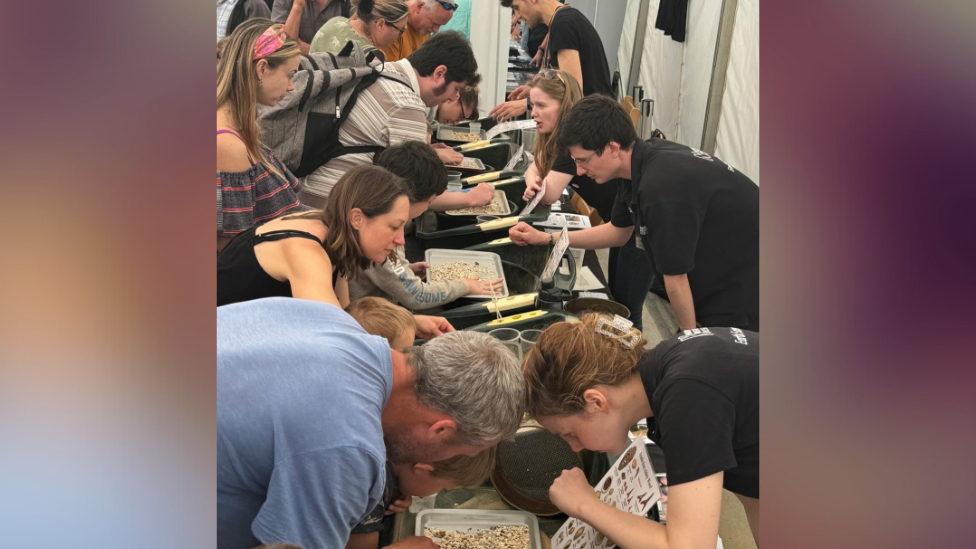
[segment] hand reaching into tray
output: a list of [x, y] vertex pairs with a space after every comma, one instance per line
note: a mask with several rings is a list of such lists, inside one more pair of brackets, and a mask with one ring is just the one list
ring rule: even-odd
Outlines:
[[468, 192], [471, 207], [484, 206], [491, 203], [494, 198], [495, 191], [494, 187], [486, 183], [481, 183]]
[[500, 295], [503, 291], [503, 279], [487, 280], [481, 280], [478, 278], [470, 278], [464, 280], [466, 286], [468, 291], [467, 295], [492, 295], [492, 291], [494, 291], [494, 295]]

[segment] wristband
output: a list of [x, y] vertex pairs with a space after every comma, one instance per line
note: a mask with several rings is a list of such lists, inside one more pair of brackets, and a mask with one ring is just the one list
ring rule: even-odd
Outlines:
[[548, 241], [549, 246], [553, 246], [554, 244], [554, 238], [553, 238], [555, 233], [549, 233], [549, 243]]

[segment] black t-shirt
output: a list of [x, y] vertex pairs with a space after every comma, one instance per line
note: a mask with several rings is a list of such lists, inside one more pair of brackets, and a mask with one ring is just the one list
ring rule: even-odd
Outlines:
[[545, 24], [540, 23], [540, 24], [529, 30], [529, 36], [527, 44], [527, 52], [530, 57], [534, 57], [545, 38], [546, 34], [548, 33], [549, 27]]
[[603, 44], [596, 30], [583, 14], [574, 8], [568, 7], [557, 10], [551, 24], [547, 49], [549, 66], [558, 68], [557, 53], [562, 49], [578, 50], [583, 81], [583, 94], [587, 96], [596, 93], [612, 96], [611, 79]]
[[634, 143], [631, 182], [619, 185], [611, 219], [613, 225], [620, 227], [637, 226], [637, 245], [645, 250], [656, 272], [666, 275], [687, 274], [694, 302], [696, 319], [702, 326], [736, 326], [759, 330], [759, 188], [747, 176], [704, 152], [670, 141], [655, 139], [646, 142], [639, 139]]
[[604, 221], [608, 223], [611, 218], [618, 185], [619, 179], [611, 180], [604, 184], [598, 184], [591, 177], [578, 175], [575, 163], [569, 155], [562, 155], [556, 157], [551, 170], [560, 173], [574, 175], [569, 184], [583, 199], [588, 205], [596, 209]]
[[753, 498], [759, 498], [759, 334], [734, 328], [713, 327], [684, 331], [645, 352], [637, 365], [653, 414], [648, 420], [648, 436], [664, 451], [668, 486], [694, 481], [724, 470], [724, 487], [734, 493]]

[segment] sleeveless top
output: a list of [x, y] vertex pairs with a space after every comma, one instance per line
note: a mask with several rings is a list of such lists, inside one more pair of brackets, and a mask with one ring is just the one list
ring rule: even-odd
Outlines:
[[[231, 240], [217, 256], [217, 306], [269, 297], [292, 297], [292, 293], [290, 283], [276, 280], [263, 269], [257, 259], [254, 248], [257, 244], [282, 240], [289, 238], [304, 238], [316, 241], [324, 246], [317, 237], [307, 232], [294, 230], [276, 230], [257, 235], [254, 226]], [[334, 269], [332, 275], [333, 290], [338, 279], [338, 272]]]
[[[297, 197], [300, 187], [299, 181], [275, 155], [270, 149], [262, 148], [271, 165], [282, 175], [277, 175], [263, 163], [254, 159], [248, 151], [248, 159], [251, 165], [248, 169], [242, 172], [217, 172], [216, 186], [217, 236], [232, 237], [250, 228], [288, 213], [294, 213], [310, 209], [300, 204]], [[238, 134], [230, 130], [217, 130], [217, 136], [223, 133], [232, 135], [243, 141]]]

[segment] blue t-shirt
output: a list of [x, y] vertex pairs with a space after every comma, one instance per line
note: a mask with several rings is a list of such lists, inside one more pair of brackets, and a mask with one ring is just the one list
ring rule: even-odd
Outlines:
[[269, 542], [290, 542], [306, 548], [342, 548], [352, 530], [380, 501], [384, 492], [386, 456], [380, 417], [392, 389], [392, 362], [387, 340], [367, 334], [349, 315], [334, 305], [291, 298], [266, 298], [217, 308], [217, 448], [218, 548], [249, 548]]

